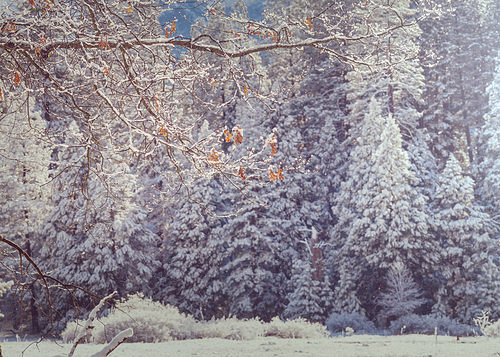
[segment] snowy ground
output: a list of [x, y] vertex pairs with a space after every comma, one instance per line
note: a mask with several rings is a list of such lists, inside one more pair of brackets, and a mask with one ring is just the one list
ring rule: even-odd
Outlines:
[[[248, 341], [240, 341], [216, 339], [189, 340], [147, 344], [139, 343], [121, 344], [109, 357], [187, 357], [197, 356], [238, 357], [296, 357], [300, 356], [329, 357], [395, 356], [442, 357], [486, 357], [499, 356], [500, 348], [500, 340], [481, 337], [471, 337], [461, 338], [457, 342], [456, 337], [438, 336], [437, 344], [434, 336], [418, 335], [390, 336], [381, 336], [358, 335], [346, 337], [336, 337], [310, 340], [302, 339], [281, 339], [269, 337]], [[5, 341], [1, 343], [3, 357], [18, 357], [24, 352], [24, 356], [33, 357], [42, 357], [67, 356], [72, 345], [66, 344], [57, 344], [53, 342], [41, 342], [38, 346], [32, 345], [28, 342], [9, 342]], [[74, 357], [87, 357], [103, 349], [102, 345], [85, 344], [77, 347]]]

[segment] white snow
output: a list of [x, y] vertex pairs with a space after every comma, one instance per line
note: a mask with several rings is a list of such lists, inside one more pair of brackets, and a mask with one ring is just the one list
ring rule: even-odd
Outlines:
[[129, 328], [121, 332], [113, 338], [109, 344], [104, 347], [101, 351], [97, 353], [92, 355], [91, 357], [105, 357], [117, 348], [124, 340], [133, 336], [133, 328]]
[[[148, 357], [189, 357], [193, 356], [242, 357], [297, 357], [302, 356], [327, 357], [360, 357], [365, 356], [380, 357], [384, 356], [399, 357], [428, 357], [494, 357], [500, 350], [500, 344], [498, 339], [482, 337], [461, 337], [458, 342], [456, 336], [437, 336], [437, 343], [434, 335], [377, 336], [372, 335], [356, 335], [348, 337], [336, 337], [320, 339], [280, 339], [273, 337], [265, 337], [247, 341], [243, 341], [216, 339], [205, 339], [174, 341], [159, 343], [123, 343], [109, 357], [135, 357], [139, 356]], [[24, 356], [35, 357], [52, 357], [56, 355], [65, 356], [70, 349], [72, 345], [43, 341], [37, 345], [26, 342], [1, 342], [2, 351], [4, 356], [14, 357], [21, 356], [24, 350]], [[80, 344], [75, 352], [75, 357], [86, 357], [101, 350], [104, 345]]]

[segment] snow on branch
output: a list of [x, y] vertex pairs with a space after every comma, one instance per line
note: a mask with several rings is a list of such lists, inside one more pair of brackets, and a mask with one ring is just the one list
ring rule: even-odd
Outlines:
[[[209, 113], [219, 113], [237, 99], [250, 103], [257, 101], [267, 106], [277, 100], [282, 89], [263, 88], [260, 84], [262, 75], [257, 67], [246, 63], [261, 52], [310, 47], [329, 54], [340, 61], [355, 66], [368, 64], [343, 44], [382, 37], [394, 31], [406, 29], [415, 25], [421, 17], [405, 19], [386, 27], [367, 27], [363, 34], [355, 30], [358, 23], [370, 23], [362, 11], [354, 11], [341, 2], [335, 2], [322, 9], [311, 9], [312, 15], [303, 13], [293, 17], [277, 12], [266, 12], [262, 21], [249, 20], [248, 14], [231, 15], [215, 9], [216, 3], [196, 1], [175, 1], [175, 7], [189, 4], [207, 9], [207, 26], [192, 25], [198, 33], [189, 39], [177, 34], [175, 19], [161, 25], [157, 19], [174, 1], [164, 1], [161, 7], [150, 1], [131, 2], [127, 0], [42, 1], [32, 0], [21, 4], [9, 5], [0, 20], [0, 107], [0, 120], [14, 113], [27, 123], [31, 121], [29, 111], [21, 103], [31, 97], [40, 103], [51, 102], [46, 117], [50, 118], [50, 130], [33, 133], [33, 139], [61, 148], [71, 147], [82, 151], [78, 159], [54, 163], [60, 172], [78, 166], [78, 174], [85, 179], [81, 186], [87, 187], [92, 176], [109, 186], [110, 168], [118, 152], [148, 163], [159, 153], [168, 158], [173, 194], [181, 187], [186, 188], [196, 179], [220, 176], [228, 184], [241, 190], [250, 185], [276, 182], [271, 159], [264, 146], [256, 150], [235, 143], [228, 154], [223, 138], [224, 128], [215, 127], [211, 136], [199, 137], [197, 131]], [[212, 98], [227, 83], [234, 87], [233, 99], [218, 102]], [[286, 172], [300, 168], [300, 163], [279, 168], [278, 178], [284, 177]], [[70, 139], [68, 117], [74, 122], [79, 133]], [[184, 112], [193, 108], [200, 110], [189, 116]], [[219, 31], [223, 24], [229, 31]]]
[[110, 342], [107, 346], [97, 353], [92, 355], [91, 357], [103, 357], [107, 356], [114, 350], [123, 342], [127, 339], [133, 336], [133, 328], [129, 328], [125, 330], [116, 335]]
[[[105, 303], [112, 299], [118, 292], [115, 291], [101, 300], [98, 305], [94, 307], [89, 316], [83, 328], [75, 339], [75, 341], [67, 357], [72, 357], [77, 346], [85, 337], [93, 327], [93, 324], [98, 312], [101, 310]], [[118, 344], [122, 342], [125, 339], [122, 339]], [[127, 335], [125, 338], [131, 337]], [[116, 337], [112, 342], [115, 341]], [[117, 347], [115, 346], [113, 349]]]

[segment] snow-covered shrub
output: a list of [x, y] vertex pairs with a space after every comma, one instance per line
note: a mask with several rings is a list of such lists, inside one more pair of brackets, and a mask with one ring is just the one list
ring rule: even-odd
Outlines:
[[[63, 340], [64, 343], [69, 343], [74, 341], [75, 339], [82, 331], [84, 327], [85, 321], [80, 320], [78, 321], [72, 321], [67, 324], [65, 329], [62, 331], [60, 335]], [[89, 342], [89, 336], [88, 336], [82, 341], [85, 342]]]
[[299, 318], [292, 320], [283, 321], [278, 317], [274, 317], [270, 323], [265, 326], [266, 329], [265, 336], [273, 336], [281, 338], [292, 338], [296, 339], [305, 338], [322, 338], [327, 336], [327, 327], [319, 323], [312, 323], [303, 318]]
[[364, 315], [357, 313], [346, 313], [344, 312], [340, 314], [338, 313], [332, 313], [325, 322], [327, 327], [329, 331], [334, 332], [342, 332], [348, 327], [352, 328], [355, 332], [359, 332], [363, 331], [366, 333], [371, 333], [376, 331], [374, 323], [368, 320]]
[[[320, 338], [326, 336], [326, 327], [318, 323], [311, 323], [301, 318], [284, 322], [277, 317], [269, 323], [264, 323], [257, 318], [240, 320], [234, 317], [204, 322], [197, 322], [192, 316], [179, 313], [177, 308], [155, 302], [137, 295], [132, 295], [128, 300], [116, 304], [116, 308], [112, 312], [96, 321], [90, 335], [83, 341], [98, 343], [107, 343], [120, 332], [129, 328], [133, 328], [134, 334], [126, 342], [157, 342], [201, 338], [215, 338], [241, 340], [250, 340], [263, 336], [273, 336], [281, 338]], [[61, 336], [66, 343], [74, 340], [84, 326], [84, 321], [68, 323], [66, 329], [62, 332]]]
[[492, 325], [492, 323], [490, 320], [490, 311], [482, 311], [482, 315], [475, 318], [473, 318], [475, 325], [479, 327], [482, 334], [487, 336], [491, 336], [490, 335], [486, 333], [486, 329]]
[[[108, 342], [116, 335], [127, 328], [132, 327], [134, 331], [134, 336], [127, 341], [130, 342], [155, 342], [196, 338], [200, 337], [197, 331], [198, 325], [193, 317], [179, 313], [178, 309], [174, 307], [145, 299], [137, 295], [131, 295], [128, 300], [116, 304], [116, 309], [95, 323], [95, 327], [92, 331], [92, 336], [90, 340], [95, 343], [103, 343]], [[74, 337], [78, 328], [76, 323], [70, 323], [62, 334], [64, 341], [71, 341]]]
[[237, 340], [251, 340], [264, 335], [265, 331], [264, 324], [257, 318], [251, 319], [239, 320], [232, 316], [231, 318], [213, 319], [207, 322], [199, 323], [200, 332], [204, 338], [217, 338]]
[[404, 331], [406, 333], [430, 334], [431, 335], [435, 333], [436, 326], [438, 330], [438, 334], [443, 335], [447, 334], [452, 335], [463, 335], [472, 334], [473, 330], [472, 326], [462, 324], [455, 320], [452, 320], [447, 317], [437, 317], [429, 315], [420, 315], [413, 314], [404, 316], [390, 323], [390, 330], [395, 334], [400, 334], [403, 327], [405, 326]]
[[475, 324], [479, 327], [482, 334], [489, 337], [496, 337], [494, 338], [500, 337], [500, 320], [497, 321], [493, 323], [490, 320], [489, 311], [482, 311], [482, 315], [478, 317], [473, 319]]

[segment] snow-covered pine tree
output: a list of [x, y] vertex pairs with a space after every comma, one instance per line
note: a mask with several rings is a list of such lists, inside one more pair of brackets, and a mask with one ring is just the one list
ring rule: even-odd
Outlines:
[[424, 32], [421, 38], [422, 50], [419, 56], [425, 71], [425, 87], [422, 125], [428, 130], [431, 140], [429, 145], [435, 157], [439, 159], [439, 168], [444, 169], [449, 153], [453, 153], [459, 161], [471, 164], [475, 161], [481, 162], [481, 148], [476, 147], [481, 126], [484, 122], [484, 113], [487, 112], [488, 100], [485, 90], [493, 77], [495, 64], [494, 59], [499, 48], [498, 23], [500, 4], [495, 1], [474, 0], [452, 4], [444, 0], [438, 0], [439, 5], [450, 11], [445, 13], [439, 18], [429, 18], [420, 23]]
[[423, 129], [421, 113], [417, 109], [421, 105], [424, 82], [423, 71], [417, 58], [419, 51], [417, 39], [422, 33], [418, 23], [414, 23], [418, 10], [412, 7], [409, 0], [399, 0], [393, 1], [377, 0], [359, 4], [353, 11], [353, 15], [361, 18], [368, 17], [367, 21], [361, 21], [357, 30], [359, 34], [383, 31], [393, 26], [402, 26], [394, 31], [389, 31], [386, 35], [363, 44], [355, 44], [349, 45], [352, 51], [364, 59], [360, 62], [367, 63], [346, 74], [349, 84], [348, 99], [350, 103], [350, 112], [349, 121], [352, 139], [359, 137], [360, 123], [367, 112], [372, 97], [376, 97], [381, 102], [382, 116], [392, 115], [402, 133], [403, 147], [407, 152], [412, 166], [411, 169], [416, 175], [417, 180], [413, 185], [426, 195], [432, 194], [434, 186], [437, 182], [437, 174], [433, 156], [427, 144], [428, 138]]
[[497, 282], [499, 278], [495, 258], [498, 254], [498, 249], [490, 235], [494, 230], [488, 214], [483, 212], [481, 207], [474, 204], [474, 182], [471, 178], [462, 174], [462, 169], [455, 156], [451, 154], [443, 172], [436, 195], [439, 205], [434, 217], [433, 223], [441, 245], [441, 257], [436, 269], [442, 276], [440, 289], [435, 299], [443, 306], [435, 306], [433, 311], [444, 311], [452, 317], [468, 323], [483, 310], [498, 311], [498, 303], [500, 295]]
[[221, 267], [225, 276], [224, 291], [230, 300], [230, 314], [242, 318], [249, 318], [258, 316], [267, 321], [276, 316], [280, 313], [284, 304], [285, 295], [284, 291], [286, 282], [281, 262], [283, 251], [283, 245], [287, 242], [282, 240], [283, 232], [279, 224], [279, 219], [273, 219], [266, 211], [264, 207], [254, 203], [248, 202], [242, 206], [236, 217], [232, 217], [223, 228], [227, 249], [225, 253], [228, 259], [226, 264]]
[[390, 113], [387, 119], [382, 118], [380, 104], [376, 99], [372, 99], [369, 112], [363, 121], [357, 142], [351, 154], [346, 181], [342, 183], [340, 191], [337, 197], [334, 212], [338, 218], [338, 223], [335, 227], [333, 243], [337, 249], [339, 280], [336, 289], [337, 310], [349, 312], [361, 312], [361, 308], [368, 309], [370, 314], [374, 314], [375, 300], [373, 293], [382, 286], [384, 273], [395, 261], [401, 261], [408, 265], [413, 273], [422, 276], [430, 273], [432, 264], [437, 260], [436, 245], [429, 239], [427, 217], [425, 210], [426, 198], [411, 186], [416, 180], [415, 174], [411, 171], [408, 155], [402, 147], [401, 133]]
[[[319, 58], [319, 53], [316, 49], [293, 48], [287, 49], [280, 49], [271, 53], [265, 58], [273, 91], [281, 92], [281, 98], [297, 98], [303, 90], [303, 85], [302, 81], [307, 78], [309, 74], [309, 70]], [[298, 25], [286, 29], [289, 33], [283, 32], [281, 35], [284, 41], [288, 35], [292, 38], [305, 38], [310, 35], [317, 25], [312, 19], [328, 4], [328, 1], [322, 0], [277, 0], [265, 3], [264, 19], [278, 28], [282, 28], [283, 24], [283, 17]]]
[[325, 319], [321, 321], [324, 323], [326, 318], [333, 312], [335, 304], [335, 300], [334, 292], [330, 280], [329, 274], [323, 274], [323, 279], [321, 282], [320, 300], [323, 312]]
[[354, 53], [363, 58], [363, 65], [347, 74], [350, 86], [348, 98], [351, 102], [351, 122], [354, 123], [363, 119], [372, 97], [376, 96], [381, 103], [384, 113], [391, 113], [403, 132], [410, 131], [416, 127], [420, 116], [413, 105], [421, 101], [420, 97], [422, 92], [423, 81], [422, 70], [418, 62], [414, 59], [419, 50], [415, 40], [422, 32], [417, 24], [410, 25], [418, 10], [411, 8], [409, 0], [398, 0], [394, 1], [380, 0], [370, 1], [355, 8], [354, 15], [363, 18], [369, 15], [369, 21], [365, 21], [359, 24], [358, 33], [366, 33], [372, 31], [381, 31], [392, 26], [405, 25], [400, 29], [388, 33], [383, 38], [376, 38], [366, 44], [352, 44], [350, 47]]
[[495, 71], [492, 83], [487, 88], [487, 93], [489, 97], [489, 111], [486, 116], [484, 125], [481, 132], [481, 139], [484, 143], [484, 151], [481, 162], [474, 169], [475, 176], [477, 180], [476, 194], [479, 201], [494, 219], [500, 218], [500, 51], [497, 58], [496, 73]]
[[329, 272], [330, 254], [324, 243], [328, 238], [330, 227], [334, 224], [330, 209], [330, 203], [342, 175], [341, 167], [346, 159], [347, 153], [343, 145], [347, 130], [344, 124], [346, 120], [346, 106], [343, 68], [339, 63], [334, 63], [327, 57], [321, 57], [312, 70], [295, 88], [293, 97], [284, 103], [275, 107], [275, 111], [268, 116], [262, 125], [267, 128], [277, 128], [278, 150], [274, 157], [277, 162], [285, 162], [293, 158], [304, 158], [309, 160], [303, 170], [283, 172], [283, 180], [279, 180], [267, 188], [269, 197], [268, 219], [278, 222], [280, 228], [279, 239], [286, 248], [283, 252], [289, 257], [283, 257], [280, 266], [290, 280], [293, 261], [305, 258], [308, 254], [303, 243], [299, 242], [309, 238], [310, 232], [304, 236], [304, 232], [310, 231], [314, 226], [318, 234], [314, 249], [321, 251], [321, 257], [315, 265], [315, 274], [321, 276]]
[[169, 220], [168, 232], [164, 232], [162, 252], [160, 258], [162, 267], [153, 280], [154, 298], [178, 307], [182, 311], [201, 319], [221, 318], [227, 316], [228, 306], [228, 300], [224, 293], [224, 275], [221, 269], [225, 261], [225, 251], [227, 247], [220, 228], [225, 218], [215, 216], [221, 213], [223, 203], [220, 199], [221, 187], [218, 178], [210, 180], [198, 180], [192, 186], [188, 187], [189, 194], [184, 190], [183, 195], [176, 205], [176, 209], [174, 214], [165, 218]]
[[[280, 194], [275, 187], [283, 181], [278, 179], [266, 186], [253, 186], [251, 175], [262, 174], [271, 177], [269, 172], [258, 173], [245, 171], [238, 181], [243, 187], [242, 191], [227, 184], [221, 197], [228, 207], [232, 207], [236, 215], [227, 218], [221, 233], [227, 245], [225, 253], [226, 262], [222, 267], [225, 277], [224, 291], [230, 300], [229, 310], [232, 315], [242, 318], [259, 317], [267, 321], [282, 313], [285, 303], [289, 260], [295, 253], [287, 251], [291, 246], [291, 237], [284, 232], [290, 223], [275, 213], [274, 205], [280, 198]], [[272, 132], [272, 128], [266, 127], [263, 122], [267, 114], [262, 104], [255, 101], [239, 101], [233, 111], [234, 120], [238, 120], [243, 130], [244, 136], [241, 146], [249, 149], [260, 146], [262, 132]], [[279, 160], [275, 157], [271, 157], [271, 147], [266, 152], [274, 163]], [[272, 168], [277, 174], [278, 166]]]
[[[146, 211], [132, 202], [137, 192], [137, 177], [130, 173], [129, 165], [117, 154], [112, 157], [102, 157], [110, 169], [99, 175], [94, 175], [94, 163], [87, 163], [85, 146], [78, 146], [82, 137], [74, 122], [67, 132], [66, 147], [59, 152], [59, 162], [68, 163], [66, 169], [54, 180], [53, 209], [42, 232], [44, 239], [41, 255], [42, 268], [64, 283], [75, 284], [101, 297], [115, 290], [123, 297], [136, 292], [148, 292], [146, 284], [157, 264], [153, 254], [156, 237], [145, 225]], [[74, 302], [71, 296], [61, 291], [54, 292], [53, 306], [62, 316], [75, 317]], [[85, 314], [91, 307], [91, 298], [86, 292], [78, 290], [73, 292], [79, 303], [79, 313]]]
[[[0, 103], [0, 109], [4, 105], [4, 112], [6, 116], [0, 120], [0, 164], [2, 171], [0, 178], [0, 234], [4, 237], [12, 240], [25, 249], [27, 253], [36, 259], [41, 246], [40, 231], [51, 209], [51, 204], [50, 200], [51, 192], [49, 168], [51, 159], [52, 146], [49, 140], [42, 138], [46, 131], [48, 126], [41, 103], [36, 103], [34, 97], [29, 97], [24, 102], [22, 98], [6, 99]], [[23, 295], [30, 300], [31, 333], [39, 333], [38, 316], [36, 301], [38, 297], [37, 288], [33, 285], [27, 285], [30, 293], [18, 291], [18, 296]], [[19, 118], [21, 113], [12, 112], [12, 108], [25, 107], [31, 119], [29, 124]], [[34, 281], [24, 274], [21, 284], [29, 284]], [[8, 299], [12, 309], [18, 301], [12, 298]], [[14, 316], [13, 325], [16, 326], [19, 321], [18, 316]], [[22, 310], [23, 304], [17, 306]], [[16, 263], [3, 261], [8, 264]]]
[[312, 322], [319, 322], [324, 323], [325, 320], [324, 311], [321, 300], [322, 291], [320, 281], [315, 280], [313, 277], [313, 270], [310, 259], [304, 260], [296, 260], [294, 263], [292, 275], [290, 282], [292, 286], [292, 292], [287, 295], [289, 302], [284, 312], [284, 318], [289, 319], [304, 318]]
[[[276, 283], [264, 289], [273, 294], [268, 296], [268, 301], [278, 301], [266, 315], [272, 317], [282, 313], [287, 293], [286, 289], [276, 289], [276, 285], [286, 286], [286, 280], [291, 279], [293, 262], [306, 256], [305, 245], [299, 242], [310, 227], [317, 227], [318, 237], [316, 250], [323, 251], [324, 247], [319, 248], [327, 236], [332, 219], [329, 209], [329, 203], [336, 185], [340, 180], [340, 167], [346, 154], [342, 147], [342, 142], [345, 135], [343, 124], [345, 120], [345, 94], [341, 66], [334, 64], [327, 58], [323, 58], [301, 84], [293, 99], [277, 107], [275, 112], [268, 116], [254, 105], [254, 110], [250, 110], [246, 103], [235, 107], [235, 116], [241, 120], [249, 146], [258, 145], [258, 138], [262, 132], [269, 132], [275, 127], [278, 141], [277, 151], [272, 158], [275, 162], [284, 162], [293, 158], [311, 158], [305, 169], [312, 170], [309, 174], [299, 171], [284, 172], [282, 180], [278, 179], [267, 187], [251, 189], [258, 194], [259, 202], [264, 202], [268, 208], [260, 207], [248, 201], [238, 193], [229, 196], [231, 202], [239, 202], [242, 206], [242, 213], [250, 219], [228, 218], [226, 228], [229, 233], [235, 223], [246, 228], [237, 228], [231, 236], [245, 238], [250, 235], [242, 234], [245, 230], [263, 232], [262, 224], [267, 227], [263, 230], [270, 234], [276, 261], [272, 265], [280, 268], [273, 268]], [[315, 265], [315, 275], [324, 275], [322, 266], [328, 259], [327, 252], [323, 259], [319, 258]], [[278, 171], [281, 166], [275, 165], [274, 172]], [[325, 296], [329, 294], [325, 286]]]

